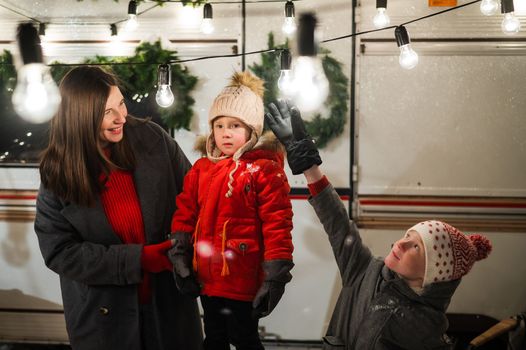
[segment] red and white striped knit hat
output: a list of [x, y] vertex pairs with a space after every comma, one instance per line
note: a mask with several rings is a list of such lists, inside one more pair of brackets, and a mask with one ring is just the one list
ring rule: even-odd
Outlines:
[[486, 258], [492, 250], [492, 246], [489, 240], [485, 237], [479, 234], [465, 235], [453, 226], [441, 221], [430, 220], [416, 224], [407, 231], [413, 230], [419, 233], [425, 246], [426, 263], [425, 274], [423, 283], [423, 287], [434, 282], [443, 282], [458, 279], [468, 273], [476, 261]]

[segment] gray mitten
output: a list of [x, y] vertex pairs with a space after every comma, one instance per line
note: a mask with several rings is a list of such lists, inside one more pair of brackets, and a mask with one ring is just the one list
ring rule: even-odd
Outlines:
[[307, 132], [299, 110], [293, 106], [281, 100], [277, 102], [277, 107], [274, 103], [270, 103], [268, 107], [270, 112], [265, 114], [265, 119], [269, 127], [280, 141], [286, 147], [288, 164], [294, 175], [300, 174], [314, 165], [320, 165], [322, 161], [316, 146], [310, 136]]
[[259, 318], [264, 317], [270, 314], [276, 306], [284, 293], [285, 288], [285, 284], [289, 282], [292, 278], [290, 271], [294, 265], [292, 261], [288, 260], [271, 260], [263, 262], [262, 266], [265, 273], [265, 279], [262, 285], [258, 291], [253, 301], [253, 318]]
[[173, 265], [173, 271], [176, 284], [177, 287], [181, 293], [189, 296], [196, 297], [200, 295], [200, 286], [193, 272], [192, 263], [193, 247], [191, 243], [191, 234], [184, 232], [175, 232], [170, 235], [174, 242], [173, 247], [168, 252], [168, 257]]

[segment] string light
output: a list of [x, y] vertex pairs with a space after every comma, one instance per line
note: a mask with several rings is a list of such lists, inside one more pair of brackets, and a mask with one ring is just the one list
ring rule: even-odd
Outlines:
[[208, 35], [209, 34], [213, 33], [215, 28], [214, 28], [212, 20], [213, 20], [213, 11], [212, 6], [210, 3], [206, 3], [203, 8], [203, 19], [201, 25], [201, 32]]
[[170, 107], [174, 101], [174, 96], [171, 89], [171, 70], [170, 65], [166, 64], [161, 64], [158, 68], [158, 89], [156, 95], [156, 101], [158, 105], [164, 108]]
[[373, 19], [373, 23], [375, 27], [375, 28], [379, 29], [387, 27], [390, 23], [390, 19], [386, 13], [387, 4], [387, 0], [376, 0], [376, 6], [377, 12]]
[[116, 24], [111, 24], [110, 26], [111, 36], [111, 40], [114, 41], [118, 39], [118, 33]]
[[329, 89], [329, 85], [320, 60], [317, 56], [317, 46], [315, 40], [315, 30], [317, 22], [316, 17], [311, 13], [301, 14], [299, 21], [299, 25], [297, 38], [298, 46], [298, 55], [293, 65], [293, 81], [291, 90], [292, 98], [300, 110], [307, 112], [311, 112], [316, 110], [321, 107], [328, 95]]
[[496, 0], [482, 0], [481, 4], [480, 5], [480, 10], [482, 14], [486, 16], [490, 16], [496, 14], [498, 10], [499, 6], [498, 1]]
[[[201, 60], [228, 57], [237, 57], [254, 54], [265, 53], [281, 50], [282, 49], [271, 48], [271, 49], [227, 55], [218, 55], [201, 57], [179, 60], [172, 60], [168, 63], [174, 64]], [[496, 1], [494, 0], [473, 0], [469, 2], [424, 16], [416, 18], [407, 22], [400, 24], [399, 27], [448, 12], [477, 3], [487, 1]], [[379, 29], [359, 32], [328, 39], [320, 41], [323, 43], [344, 39], [378, 31], [396, 28], [396, 26], [390, 26]], [[516, 33], [520, 28], [520, 22], [512, 20], [516, 18], [509, 12], [507, 21], [502, 23], [508, 25], [511, 18], [512, 29], [511, 33]], [[107, 65], [149, 65], [154, 64], [158, 65], [160, 63], [154, 62], [121, 62], [117, 63], [107, 63]], [[117, 37], [117, 29], [116, 24], [126, 20], [122, 20], [110, 25], [111, 27], [112, 37]], [[53, 64], [50, 66], [79, 66], [84, 64], [69, 64], [62, 63], [58, 64]], [[153, 9], [159, 5], [157, 4], [138, 14], [139, 15]], [[261, 2], [259, 1], [246, 1], [249, 3]], [[275, 2], [271, 0], [260, 1], [263, 2]], [[413, 52], [416, 57], [416, 61], [418, 61], [418, 56]], [[6, 7], [6, 9], [15, 12], [15, 11]], [[35, 19], [24, 16], [34, 21]], [[509, 6], [504, 6], [505, 8], [509, 8]], [[106, 65], [100, 63], [97, 65]], [[230, 4], [234, 2], [226, 2]], [[513, 6], [512, 1], [510, 6]]]
[[39, 23], [38, 35], [39, 35], [41, 42], [45, 40], [46, 32], [46, 24], [44, 23]]
[[504, 18], [501, 24], [501, 28], [504, 34], [511, 35], [518, 33], [520, 29], [520, 23], [519, 19], [515, 17], [514, 12], [514, 7], [513, 0], [501, 0], [501, 11], [504, 15]]
[[395, 29], [395, 36], [397, 44], [400, 49], [400, 53], [399, 60], [400, 66], [405, 69], [413, 69], [418, 63], [418, 56], [416, 52], [411, 48], [409, 36], [405, 27], [403, 26], [397, 26]]
[[16, 113], [23, 119], [32, 123], [43, 123], [52, 118], [57, 111], [61, 100], [59, 91], [49, 72], [50, 68], [43, 64], [43, 56], [37, 29], [30, 23], [19, 24], [17, 35], [17, 40], [24, 65], [17, 72], [18, 76], [17, 83], [12, 96], [13, 107]]
[[129, 2], [128, 7], [128, 19], [125, 26], [125, 30], [128, 31], [134, 31], [138, 28], [139, 24], [137, 18], [137, 2], [133, 0]]
[[294, 3], [290, 0], [288, 0], [285, 5], [285, 19], [282, 28], [283, 33], [284, 33], [289, 36], [293, 34], [296, 30], [295, 15], [295, 10]]
[[287, 48], [281, 51], [281, 56], [280, 75], [277, 82], [278, 88], [284, 97], [291, 97], [292, 91], [292, 76], [290, 68], [291, 68], [291, 57], [290, 52]]

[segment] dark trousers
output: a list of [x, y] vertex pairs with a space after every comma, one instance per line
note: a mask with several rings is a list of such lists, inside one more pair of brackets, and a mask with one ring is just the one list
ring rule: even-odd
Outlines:
[[258, 334], [258, 319], [252, 318], [252, 303], [224, 298], [201, 295], [200, 298], [204, 313], [204, 329], [205, 333], [204, 350], [229, 350], [232, 343], [238, 350], [260, 350], [264, 349]]

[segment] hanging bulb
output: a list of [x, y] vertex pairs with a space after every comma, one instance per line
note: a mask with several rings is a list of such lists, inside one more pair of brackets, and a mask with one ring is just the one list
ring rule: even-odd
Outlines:
[[174, 96], [171, 89], [171, 72], [169, 64], [161, 64], [158, 68], [158, 89], [156, 95], [156, 100], [157, 104], [161, 107], [166, 108], [172, 105], [174, 101]]
[[284, 97], [291, 97], [293, 92], [292, 83], [293, 82], [292, 78], [292, 74], [290, 69], [291, 63], [291, 58], [289, 49], [284, 49], [281, 53], [281, 62], [280, 75], [278, 79], [278, 88]]
[[380, 29], [386, 27], [390, 24], [390, 20], [387, 14], [386, 13], [387, 4], [387, 0], [377, 0], [376, 3], [377, 14], [374, 16], [373, 21], [375, 28]]
[[213, 12], [211, 4], [207, 3], [206, 3], [203, 8], [203, 19], [201, 25], [201, 32], [205, 34], [209, 34], [213, 33], [215, 28], [214, 28], [212, 20], [213, 18]]
[[518, 33], [520, 29], [520, 23], [519, 19], [515, 16], [513, 12], [509, 12], [511, 13], [506, 13], [504, 18], [501, 24], [501, 28], [504, 33], [504, 34], [511, 35]]
[[314, 38], [315, 38], [316, 17], [312, 14], [303, 14], [300, 18], [299, 22], [298, 39], [298, 51], [299, 57], [296, 58], [293, 67], [293, 83], [291, 92], [295, 103], [301, 111], [310, 112], [314, 111], [321, 107], [328, 95], [329, 89], [329, 84], [325, 76], [321, 61], [317, 56], [317, 50]]
[[380, 29], [386, 27], [390, 24], [390, 19], [386, 13], [385, 14], [386, 9], [384, 8], [377, 8], [377, 13], [374, 17], [373, 22], [375, 28]]
[[111, 41], [117, 41], [118, 39], [118, 33], [116, 24], [110, 24], [111, 38], [110, 36]]
[[129, 2], [128, 9], [128, 19], [125, 26], [125, 30], [128, 31], [133, 31], [137, 29], [139, 24], [137, 18], [137, 2], [133, 0]]
[[15, 112], [22, 118], [27, 121], [33, 123], [43, 123], [51, 119], [58, 109], [61, 99], [59, 91], [49, 72], [49, 68], [45, 65], [40, 63], [32, 63], [23, 66], [18, 71], [18, 78], [16, 86], [12, 96], [12, 100]]
[[404, 26], [398, 26], [395, 30], [395, 35], [398, 46], [400, 49], [399, 63], [402, 68], [407, 69], [412, 69], [417, 66], [418, 62], [418, 56], [416, 52], [411, 48], [409, 37], [407, 32]]
[[296, 31], [295, 14], [295, 10], [293, 2], [290, 0], [288, 0], [285, 5], [285, 19], [282, 27], [282, 31], [288, 36], [292, 34]]
[[296, 59], [294, 67], [294, 85], [292, 88], [294, 95], [294, 100], [299, 109], [306, 112], [311, 112], [319, 109], [327, 97], [329, 90], [329, 84], [325, 76], [321, 62], [316, 56], [301, 56]]
[[13, 106], [16, 113], [23, 119], [32, 123], [42, 123], [47, 121], [52, 118], [58, 109], [61, 99], [59, 91], [49, 72], [48, 67], [43, 64], [42, 50], [40, 44], [40, 40], [37, 31], [33, 25], [29, 23], [25, 23], [18, 26], [17, 40], [24, 65], [17, 71], [17, 84], [14, 90], [12, 97]]
[[486, 16], [490, 16], [496, 14], [498, 10], [499, 6], [497, 0], [482, 0], [481, 4], [480, 5], [480, 10], [482, 14]]
[[519, 19], [515, 17], [514, 12], [514, 7], [513, 0], [501, 0], [501, 11], [504, 15], [504, 18], [501, 24], [501, 28], [505, 35], [512, 35], [518, 33], [520, 29], [520, 23]]
[[46, 31], [46, 24], [44, 23], [39, 23], [38, 35], [39, 35], [41, 43], [45, 41]]

